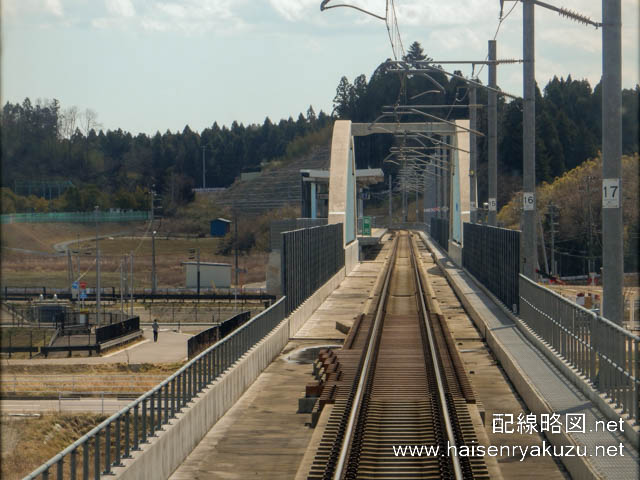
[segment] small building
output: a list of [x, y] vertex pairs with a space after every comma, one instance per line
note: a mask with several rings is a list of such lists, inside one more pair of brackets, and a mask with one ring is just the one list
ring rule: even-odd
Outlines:
[[230, 229], [231, 221], [223, 218], [216, 218], [210, 222], [210, 235], [213, 237], [224, 237], [228, 233]]
[[[200, 262], [200, 289], [225, 288], [230, 288], [231, 284], [231, 264], [222, 263]], [[197, 282], [198, 262], [194, 261], [189, 261], [181, 263], [186, 267], [186, 280], [185, 284], [186, 288], [197, 288]]]

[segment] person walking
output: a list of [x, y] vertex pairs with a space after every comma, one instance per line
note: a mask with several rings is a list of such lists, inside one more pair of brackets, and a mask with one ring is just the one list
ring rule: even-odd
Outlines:
[[152, 326], [154, 339], [154, 342], [157, 342], [158, 336], [159, 325], [157, 319], [154, 319]]

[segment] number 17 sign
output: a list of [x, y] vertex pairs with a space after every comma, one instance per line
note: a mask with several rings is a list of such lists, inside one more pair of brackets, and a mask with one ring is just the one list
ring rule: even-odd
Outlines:
[[620, 178], [614, 178], [612, 179], [603, 179], [602, 204], [603, 208], [620, 208]]

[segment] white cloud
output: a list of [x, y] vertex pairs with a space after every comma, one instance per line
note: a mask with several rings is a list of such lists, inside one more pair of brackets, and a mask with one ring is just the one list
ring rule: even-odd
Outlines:
[[0, 3], [0, 13], [3, 19], [12, 19], [16, 17], [23, 17], [41, 14], [50, 15], [61, 18], [64, 17], [64, 10], [61, 0], [2, 0]]
[[44, 8], [50, 13], [56, 16], [61, 17], [63, 16], [63, 9], [62, 5], [61, 0], [44, 0]]
[[131, 17], [135, 16], [136, 12], [131, 0], [105, 0], [105, 4], [107, 11], [111, 14], [115, 16], [124, 17]]
[[303, 19], [306, 17], [308, 18], [314, 6], [317, 13], [319, 9], [320, 2], [316, 0], [268, 0], [274, 10], [284, 18], [289, 21], [298, 21]]
[[179, 31], [190, 34], [199, 34], [214, 30], [218, 33], [231, 34], [243, 30], [248, 26], [237, 12], [237, 8], [244, 4], [245, 0], [186, 0], [179, 2], [156, 2], [143, 17], [140, 23], [144, 29], [152, 31]]
[[[315, 22], [319, 18], [321, 0], [269, 0], [269, 3], [275, 11], [285, 19], [292, 22], [305, 21], [310, 21]], [[346, 4], [356, 6], [363, 9], [380, 16], [384, 16], [385, 12], [385, 0], [336, 0], [332, 4]], [[371, 17], [367, 16], [363, 13], [356, 13], [357, 16], [355, 21], [359, 23], [363, 21], [376, 20]], [[322, 15], [332, 15], [340, 10], [334, 10], [330, 13], [325, 11]], [[354, 12], [354, 10], [344, 8], [344, 13], [349, 11]], [[353, 21], [353, 16], [348, 16], [349, 21]], [[331, 7], [332, 3], [327, 5]]]

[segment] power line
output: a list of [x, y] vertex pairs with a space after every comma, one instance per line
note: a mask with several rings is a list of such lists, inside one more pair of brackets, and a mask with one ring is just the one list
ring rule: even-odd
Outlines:
[[[495, 33], [492, 40], [496, 40], [502, 24], [511, 14], [514, 10], [517, 5], [517, 2], [514, 2], [514, 4], [505, 16], [502, 15], [502, 7], [503, 3], [501, 0], [501, 8], [499, 20]], [[473, 70], [471, 77], [478, 77], [481, 73], [487, 63], [483, 63], [479, 70], [477, 74], [474, 75]], [[488, 54], [485, 58], [485, 61], [488, 60]]]

